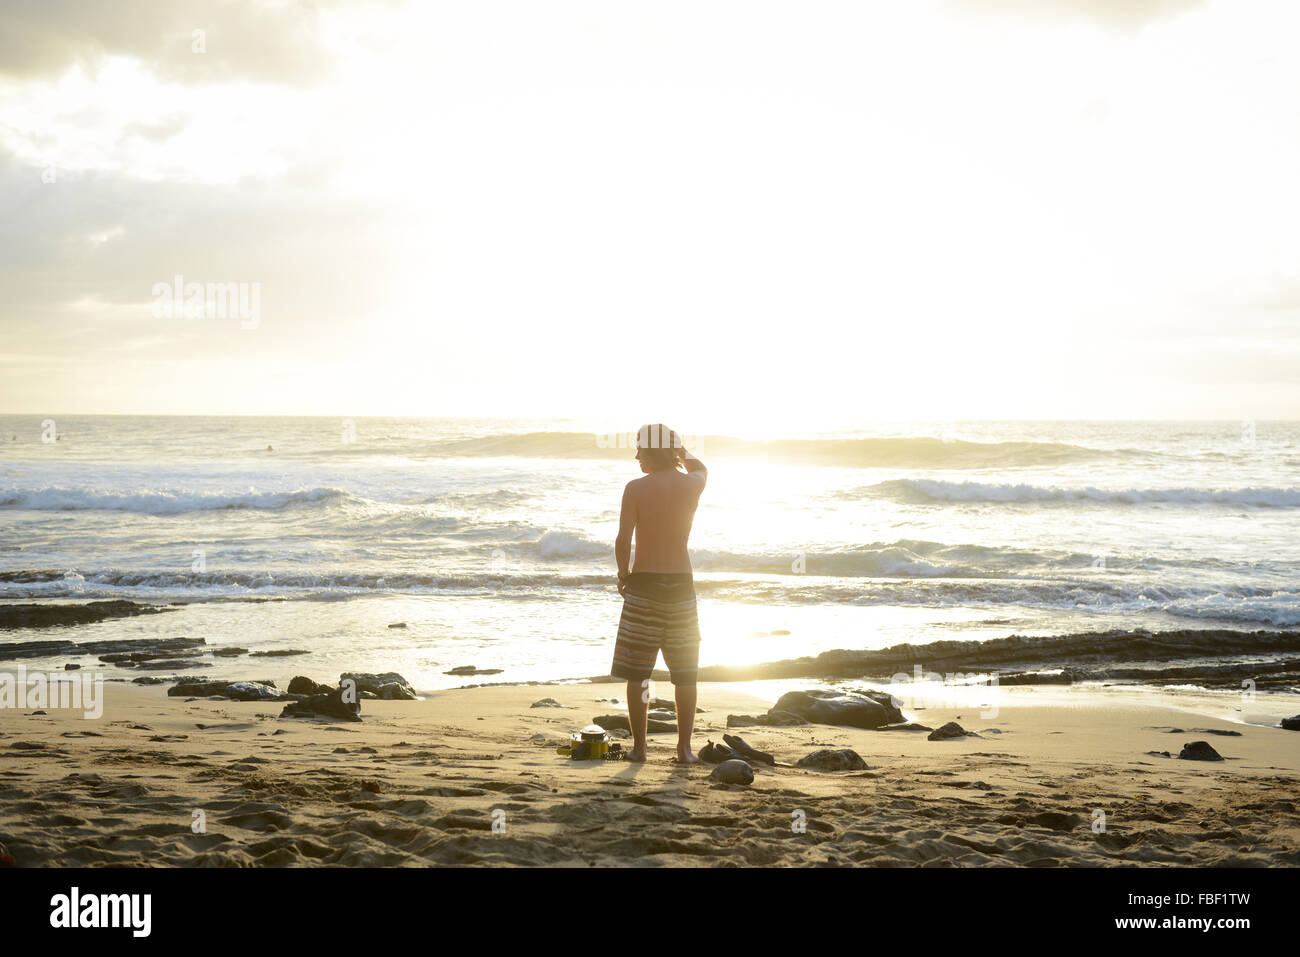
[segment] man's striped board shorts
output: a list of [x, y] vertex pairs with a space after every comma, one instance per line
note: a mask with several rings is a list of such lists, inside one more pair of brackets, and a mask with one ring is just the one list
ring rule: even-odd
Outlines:
[[698, 625], [696, 595], [691, 574], [641, 573], [634, 572], [628, 578], [610, 675], [631, 680], [644, 680], [650, 677], [661, 650], [673, 685], [691, 686], [697, 683], [700, 634]]

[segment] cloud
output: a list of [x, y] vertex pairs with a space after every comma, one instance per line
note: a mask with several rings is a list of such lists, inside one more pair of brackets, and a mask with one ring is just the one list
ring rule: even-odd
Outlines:
[[[209, 0], [134, 0], [130, 4], [97, 0], [6, 0], [0, 42], [0, 75], [16, 79], [57, 76], [77, 62], [91, 67], [106, 56], [125, 56], [141, 60], [162, 78], [190, 84], [243, 80], [299, 86], [311, 85], [329, 72], [333, 62], [323, 38], [320, 9], [342, 5], [326, 0], [308, 4], [278, 0], [214, 3]], [[194, 53], [195, 31], [201, 29], [205, 52]]]
[[1033, 22], [1054, 22], [1082, 20], [1115, 30], [1136, 29], [1155, 21], [1173, 18], [1203, 6], [1206, 0], [944, 0], [944, 7], [954, 12], [983, 16], [1002, 17]]
[[143, 183], [113, 172], [66, 175], [51, 183], [42, 181], [41, 171], [0, 153], [0, 287], [6, 291], [0, 306], [0, 351], [93, 356], [115, 349], [118, 336], [191, 339], [196, 328], [152, 318], [152, 287], [181, 273], [187, 281], [260, 283], [264, 318], [256, 348], [281, 347], [308, 332], [314, 337], [328, 336], [367, 316], [382, 300], [393, 270], [408, 266], [399, 255], [382, 255], [361, 265], [357, 250], [386, 250], [404, 227], [401, 209], [383, 208], [351, 198], [325, 196], [284, 179], [232, 186], [195, 183]]

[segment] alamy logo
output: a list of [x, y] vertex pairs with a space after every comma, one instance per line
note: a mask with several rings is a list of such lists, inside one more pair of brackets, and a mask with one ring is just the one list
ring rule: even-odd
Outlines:
[[16, 673], [0, 672], [0, 709], [81, 709], [85, 719], [97, 720], [103, 715], [102, 674], [84, 674], [72, 677], [50, 675], [42, 672], [29, 672], [20, 664]]
[[151, 291], [153, 296], [152, 315], [159, 319], [204, 319], [239, 320], [242, 329], [256, 329], [260, 323], [260, 282], [185, 282], [184, 276], [177, 274], [171, 283], [162, 282], [154, 284]]
[[131, 928], [135, 938], [148, 937], [151, 931], [151, 894], [81, 894], [78, 887], [73, 886], [69, 894], [54, 895], [51, 899], [50, 926], [56, 928]]

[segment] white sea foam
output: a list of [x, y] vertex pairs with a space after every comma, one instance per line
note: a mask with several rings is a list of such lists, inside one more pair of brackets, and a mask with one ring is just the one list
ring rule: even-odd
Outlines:
[[81, 511], [98, 510], [131, 512], [156, 515], [177, 515], [189, 512], [234, 509], [278, 510], [298, 506], [335, 506], [360, 500], [355, 496], [338, 488], [305, 488], [289, 491], [232, 493], [223, 491], [209, 492], [184, 489], [171, 489], [126, 491], [91, 488], [49, 487], [25, 489], [12, 488], [0, 490], [0, 509], [43, 511]]
[[1104, 489], [1093, 487], [1046, 487], [1027, 484], [995, 484], [965, 481], [959, 482], [929, 479], [901, 479], [886, 481], [864, 490], [867, 494], [909, 502], [1094, 504], [1129, 504], [1162, 503], [1184, 505], [1213, 505], [1268, 508], [1300, 508], [1300, 488], [1150, 488]]

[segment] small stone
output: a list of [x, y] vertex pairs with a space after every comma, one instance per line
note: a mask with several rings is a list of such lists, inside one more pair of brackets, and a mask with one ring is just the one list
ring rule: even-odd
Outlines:
[[558, 708], [563, 707], [559, 702], [552, 698], [547, 698], [541, 699], [531, 704], [529, 708]]
[[718, 765], [710, 775], [710, 778], [728, 784], [750, 785], [754, 779], [754, 773], [752, 768], [746, 761], [733, 759], [725, 761]]
[[932, 741], [958, 738], [966, 736], [968, 732], [955, 722], [948, 722], [932, 732], [928, 735], [927, 739]]
[[865, 770], [869, 767], [856, 752], [850, 749], [823, 749], [811, 753], [798, 761], [795, 766], [802, 768], [831, 772]]

